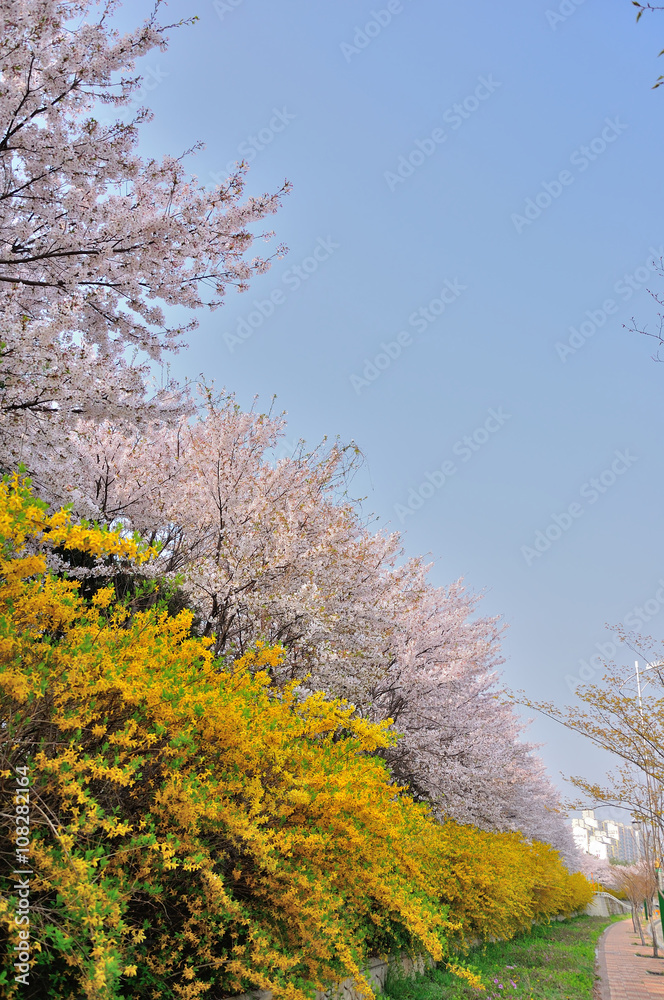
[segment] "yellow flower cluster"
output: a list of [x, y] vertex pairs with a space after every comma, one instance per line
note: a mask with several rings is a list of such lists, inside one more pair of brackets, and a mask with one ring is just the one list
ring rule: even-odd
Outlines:
[[[574, 910], [584, 902], [587, 887], [568, 875], [554, 851], [512, 835], [496, 835], [436, 820], [395, 785], [375, 752], [395, 741], [387, 722], [376, 726], [354, 716], [352, 707], [318, 693], [303, 699], [293, 686], [279, 692], [270, 685], [269, 672], [284, 655], [278, 647], [259, 646], [228, 667], [213, 658], [208, 643], [192, 634], [192, 615], [185, 610], [173, 618], [160, 606], [135, 614], [116, 602], [112, 586], [84, 602], [75, 583], [48, 575], [40, 547], [55, 541], [95, 555], [114, 554], [137, 563], [147, 557], [132, 541], [94, 527], [75, 528], [66, 513], [48, 515], [23, 482], [0, 484], [0, 701], [2, 708], [3, 802], [10, 799], [14, 767], [27, 761], [31, 777], [33, 934], [41, 941], [30, 974], [31, 985], [47, 1000], [163, 997], [184, 1000], [263, 987], [284, 1000], [300, 1000], [334, 980], [353, 975], [368, 998], [373, 992], [360, 970], [370, 954], [404, 950], [444, 958], [450, 940], [483, 934], [508, 936], [537, 917]], [[12, 880], [4, 879], [0, 920], [14, 945]], [[0, 979], [8, 997], [12, 996], [12, 959], [6, 956]], [[15, 846], [6, 838], [1, 853], [12, 856]]]
[[[26, 575], [32, 575], [26, 564], [29, 560], [16, 560], [16, 556], [23, 552], [28, 541], [38, 539], [44, 548], [62, 548], [80, 551], [97, 558], [112, 556], [140, 565], [156, 555], [156, 550], [132, 538], [124, 537], [120, 531], [111, 531], [90, 524], [71, 524], [71, 514], [64, 508], [52, 514], [48, 513], [48, 505], [37, 500], [30, 492], [30, 482], [15, 474], [0, 481], [0, 534], [3, 555], [12, 557], [14, 571]], [[43, 557], [33, 557], [33, 572], [39, 572], [38, 566], [43, 564]], [[12, 564], [4, 563], [3, 574]]]

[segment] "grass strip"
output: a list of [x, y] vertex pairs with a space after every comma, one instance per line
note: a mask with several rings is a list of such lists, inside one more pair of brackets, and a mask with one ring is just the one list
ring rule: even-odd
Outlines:
[[486, 988], [483, 992], [471, 987], [441, 966], [409, 980], [390, 972], [383, 996], [392, 1000], [592, 1000], [594, 984], [597, 978], [595, 972], [595, 949], [602, 931], [611, 923], [624, 917], [609, 918], [580, 916], [571, 920], [533, 926], [532, 931], [505, 942], [489, 943], [473, 951], [462, 964], [481, 976]]

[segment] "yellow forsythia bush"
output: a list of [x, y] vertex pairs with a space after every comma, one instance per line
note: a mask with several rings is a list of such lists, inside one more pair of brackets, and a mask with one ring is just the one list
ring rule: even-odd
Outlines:
[[449, 908], [449, 919], [461, 927], [454, 935], [454, 940], [463, 944], [481, 938], [508, 939], [520, 931], [528, 930], [534, 921], [540, 921], [559, 914], [568, 915], [584, 910], [592, 898], [593, 890], [586, 878], [579, 874], [569, 875], [557, 851], [545, 844], [527, 842], [517, 833], [499, 833], [486, 831], [449, 821], [440, 827], [434, 840], [424, 848], [428, 856], [432, 850], [436, 853], [437, 890]]
[[111, 585], [84, 601], [77, 583], [47, 572], [48, 550], [73, 550], [113, 562], [125, 572], [149, 559], [152, 553], [121, 534], [71, 523], [65, 511], [50, 515], [23, 480], [0, 482], [0, 771], [3, 814], [10, 814], [19, 773], [29, 775], [30, 985], [16, 983], [14, 964], [19, 938], [15, 876], [19, 846], [16, 825], [3, 828], [0, 915], [3, 939], [0, 984], [3, 995], [50, 1000], [220, 997], [258, 987], [295, 1000], [343, 976], [354, 976], [369, 997], [371, 991], [360, 970], [368, 955], [407, 949], [443, 958], [450, 937], [513, 933], [536, 917], [575, 909], [579, 888], [549, 848], [452, 824], [441, 825], [396, 787], [375, 752], [395, 739], [387, 727], [355, 719], [349, 706], [318, 694], [300, 699], [295, 686], [279, 692], [270, 686], [269, 668], [279, 662], [280, 649], [260, 647], [227, 668], [213, 659], [206, 641], [193, 636], [189, 611], [171, 617], [160, 605], [135, 613], [116, 599]]

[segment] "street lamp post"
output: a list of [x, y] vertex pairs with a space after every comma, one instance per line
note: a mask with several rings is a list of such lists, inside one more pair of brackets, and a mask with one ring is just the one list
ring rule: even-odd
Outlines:
[[[645, 946], [646, 944], [638, 908], [635, 895], [634, 901], [632, 903], [632, 919], [635, 932], [638, 930], [641, 940], [641, 944]], [[643, 824], [641, 820], [633, 820], [632, 824], [635, 831], [637, 843], [639, 861], [646, 857], [645, 847], [645, 842], [642, 846], [641, 839], [641, 828]]]

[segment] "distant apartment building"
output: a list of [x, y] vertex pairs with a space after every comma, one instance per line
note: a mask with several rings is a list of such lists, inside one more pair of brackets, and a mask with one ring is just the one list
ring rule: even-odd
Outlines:
[[632, 826], [609, 820], [597, 820], [593, 810], [584, 810], [581, 818], [572, 818], [572, 832], [578, 847], [586, 853], [605, 860], [614, 860], [633, 863], [639, 860], [641, 856], [638, 831]]

